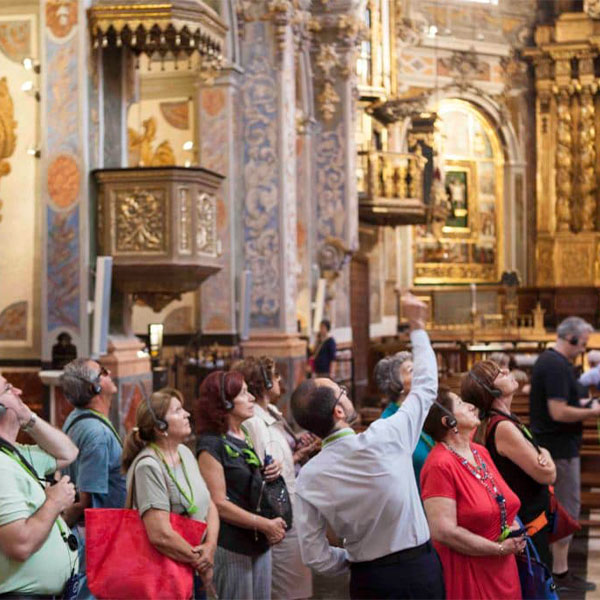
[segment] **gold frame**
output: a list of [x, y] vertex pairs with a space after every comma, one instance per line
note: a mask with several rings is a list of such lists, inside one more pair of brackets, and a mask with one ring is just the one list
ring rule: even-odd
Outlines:
[[[434, 110], [439, 114], [459, 110], [471, 114], [480, 123], [492, 146], [492, 162], [494, 166], [495, 182], [496, 248], [496, 260], [494, 264], [468, 263], [455, 264], [443, 263], [423, 263], [413, 262], [414, 273], [413, 282], [414, 286], [425, 285], [468, 283], [492, 283], [498, 281], [505, 265], [504, 242], [504, 151], [498, 134], [494, 126], [485, 115], [474, 103], [460, 99], [443, 99]], [[446, 154], [443, 168], [445, 173], [447, 164], [459, 166], [463, 163], [472, 164], [474, 168], [472, 176], [475, 183], [474, 190], [476, 222], [472, 222], [467, 235], [467, 230], [459, 231], [449, 231], [444, 227], [439, 238], [439, 242], [460, 240], [466, 243], [475, 243], [478, 238], [473, 232], [479, 232], [479, 194], [478, 167], [479, 163], [491, 160], [484, 158], [466, 158], [462, 156]], [[413, 245], [413, 256], [416, 255], [416, 245], [419, 239], [415, 234]]]

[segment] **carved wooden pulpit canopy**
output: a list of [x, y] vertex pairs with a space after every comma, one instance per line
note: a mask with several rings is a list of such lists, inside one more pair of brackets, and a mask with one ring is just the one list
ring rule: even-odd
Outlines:
[[112, 169], [97, 170], [93, 172], [99, 186], [97, 230], [99, 254], [113, 256], [113, 279], [115, 287], [158, 311], [185, 292], [194, 290], [208, 277], [220, 268], [221, 245], [217, 233], [217, 191], [224, 177], [205, 168], [164, 167]]
[[134, 0], [99, 0], [87, 11], [94, 48], [128, 48], [137, 56], [144, 54], [163, 58], [168, 55], [177, 58], [190, 58], [193, 54], [199, 54], [205, 67], [217, 69], [221, 66], [227, 26], [216, 12], [200, 0], [146, 0], [142, 2]]

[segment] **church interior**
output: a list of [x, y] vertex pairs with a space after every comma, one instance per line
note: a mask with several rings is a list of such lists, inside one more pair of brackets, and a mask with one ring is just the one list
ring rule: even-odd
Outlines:
[[[452, 386], [475, 361], [497, 351], [510, 352], [526, 373], [539, 353], [556, 339], [556, 324], [569, 315], [581, 316], [600, 330], [600, 2], [594, 0], [21, 0], [0, 0], [0, 371], [23, 392], [29, 405], [59, 427], [70, 409], [57, 383], [61, 366], [73, 356], [97, 356], [119, 385], [111, 417], [123, 433], [133, 426], [137, 405], [151, 389], [170, 384], [192, 398], [205, 375], [243, 356], [272, 356], [289, 393], [304, 377], [321, 319], [329, 319], [337, 346], [333, 377], [348, 386], [367, 426], [380, 411], [372, 374], [377, 359], [408, 346], [399, 301], [401, 290], [409, 290], [429, 306], [428, 330], [436, 351], [441, 378]], [[595, 421], [586, 424], [581, 457], [587, 571], [600, 563], [600, 538], [592, 522], [600, 506], [600, 445]], [[527, 395], [514, 404], [527, 419]], [[600, 334], [592, 334], [588, 348], [600, 348]]]

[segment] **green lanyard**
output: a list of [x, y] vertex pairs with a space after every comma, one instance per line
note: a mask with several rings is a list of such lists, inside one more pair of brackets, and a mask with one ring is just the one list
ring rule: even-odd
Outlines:
[[242, 426], [241, 428], [243, 432], [246, 444], [249, 447], [242, 449], [241, 453], [232, 447], [227, 440], [225, 435], [220, 436], [224, 442], [226, 452], [230, 458], [237, 458], [243, 455], [245, 461], [248, 465], [260, 468], [261, 466], [261, 462], [254, 449], [252, 441], [246, 429]]
[[[24, 463], [19, 456], [15, 454], [6, 448], [2, 447], [0, 450], [7, 456], [13, 460], [16, 463], [36, 481], [45, 492], [45, 488], [37, 474], [31, 470], [31, 468]], [[59, 530], [61, 537], [73, 551], [72, 542], [69, 542], [69, 536], [67, 536], [66, 532], [62, 525], [61, 521], [59, 517], [55, 522]]]
[[178, 453], [182, 467], [183, 473], [190, 492], [189, 496], [177, 480], [174, 473], [167, 462], [163, 454], [156, 444], [151, 443], [150, 446], [159, 457], [165, 467], [170, 478], [180, 493], [185, 499], [189, 505], [186, 511], [190, 516], [198, 512], [198, 507], [195, 505], [193, 489], [188, 476], [184, 461], [179, 452]]
[[433, 449], [434, 445], [434, 443], [433, 445], [422, 431], [419, 438], [428, 446], [429, 450]]
[[123, 444], [119, 434], [116, 430], [111, 421], [104, 415], [98, 411], [92, 409], [88, 409], [93, 413], [101, 419], [112, 432], [118, 441], [122, 448]]
[[344, 437], [357, 434], [352, 430], [347, 430], [345, 431], [341, 431], [337, 433], [331, 435], [326, 438], [322, 442], [322, 446], [324, 447], [329, 444], [335, 441]]

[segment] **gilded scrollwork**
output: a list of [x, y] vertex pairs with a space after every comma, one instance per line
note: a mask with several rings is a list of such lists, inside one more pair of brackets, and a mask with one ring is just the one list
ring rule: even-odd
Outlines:
[[581, 229], [585, 231], [593, 231], [595, 227], [596, 201], [596, 180], [595, 167], [596, 159], [595, 140], [596, 136], [595, 127], [595, 116], [594, 99], [590, 87], [586, 86], [582, 91], [580, 98], [581, 105], [580, 110], [579, 135], [579, 157], [580, 163], [579, 182], [581, 201]]
[[165, 223], [167, 222], [165, 190], [159, 189], [137, 190], [126, 190], [115, 194], [114, 214], [116, 253], [127, 253], [132, 252], [153, 254], [167, 252], [167, 235]]
[[559, 231], [568, 231], [571, 226], [571, 209], [570, 204], [572, 192], [572, 136], [571, 132], [572, 120], [570, 105], [570, 97], [567, 90], [560, 90], [557, 102], [557, 133], [556, 156], [556, 213], [557, 227]]
[[190, 189], [186, 187], [181, 187], [178, 191], [179, 229], [179, 253], [182, 255], [191, 255], [192, 251], [192, 242], [191, 229], [192, 225], [191, 204]]
[[[14, 108], [6, 77], [0, 78], [0, 178], [7, 175], [11, 172], [11, 166], [7, 159], [11, 157], [15, 150], [17, 137], [15, 131], [18, 123], [14, 120]], [[0, 201], [0, 208], [3, 206]]]

